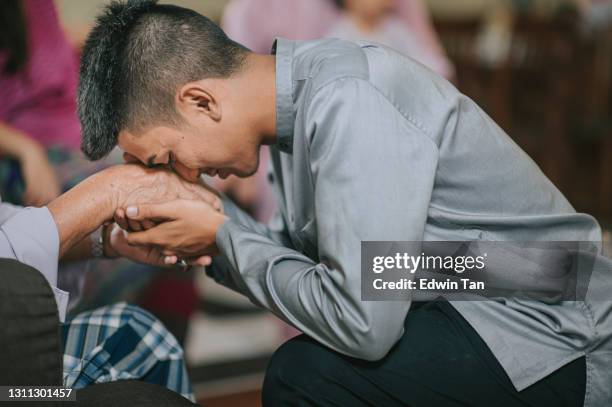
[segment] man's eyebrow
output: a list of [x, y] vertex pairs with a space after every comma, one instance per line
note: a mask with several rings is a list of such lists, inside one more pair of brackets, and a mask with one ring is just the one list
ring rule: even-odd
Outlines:
[[147, 165], [148, 167], [152, 167], [156, 165], [154, 162], [154, 159], [155, 161], [157, 155], [155, 154], [153, 154], [153, 155], [149, 157], [147, 161]]

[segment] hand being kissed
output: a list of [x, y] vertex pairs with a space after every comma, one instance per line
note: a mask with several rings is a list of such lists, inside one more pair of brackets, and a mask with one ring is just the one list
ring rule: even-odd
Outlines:
[[180, 259], [186, 260], [189, 264], [206, 265], [210, 264], [211, 256], [217, 254], [218, 250], [215, 243], [217, 231], [227, 218], [222, 211], [222, 204], [217, 192], [205, 184], [196, 184], [185, 181], [172, 172], [164, 169], [148, 169], [137, 165], [138, 169], [130, 169], [130, 179], [123, 179], [120, 186], [122, 199], [118, 204], [114, 219], [117, 224], [109, 226], [107, 255], [120, 255], [145, 263], [158, 265], [175, 263]]

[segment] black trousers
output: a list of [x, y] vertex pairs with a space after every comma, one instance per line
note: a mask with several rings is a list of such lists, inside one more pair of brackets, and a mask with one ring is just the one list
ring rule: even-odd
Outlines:
[[406, 406], [423, 407], [468, 406], [492, 406], [575, 407], [583, 405], [585, 391], [586, 369], [584, 357], [574, 361], [521, 392], [517, 392], [499, 363], [479, 336], [467, 322], [448, 302], [438, 301], [418, 305], [409, 312], [405, 321], [405, 334], [384, 359], [376, 362], [366, 362], [341, 355], [302, 335], [287, 342], [276, 351], [269, 364], [263, 387], [263, 406]]

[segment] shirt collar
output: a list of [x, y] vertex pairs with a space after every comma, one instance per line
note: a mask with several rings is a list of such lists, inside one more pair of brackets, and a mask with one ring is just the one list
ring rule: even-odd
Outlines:
[[284, 152], [292, 154], [294, 125], [293, 92], [292, 65], [294, 45], [292, 41], [287, 40], [280, 38], [276, 38], [272, 47], [272, 54], [276, 55], [276, 125], [277, 147]]

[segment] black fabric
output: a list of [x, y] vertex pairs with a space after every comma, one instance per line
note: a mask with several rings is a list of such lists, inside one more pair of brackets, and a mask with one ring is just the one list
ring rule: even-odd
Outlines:
[[77, 403], [62, 403], [67, 407], [106, 407], [110, 406], [117, 407], [185, 407], [198, 405], [187, 400], [179, 394], [158, 385], [134, 380], [127, 380], [114, 382], [98, 384], [81, 389], [77, 391]]
[[42, 274], [36, 270], [15, 260], [7, 259], [0, 259], [0, 319], [2, 326], [0, 330], [0, 385], [52, 385], [57, 386], [62, 384], [61, 370], [62, 356], [59, 338], [59, 318], [55, 299], [52, 290]]
[[414, 306], [405, 319], [405, 334], [384, 359], [373, 363], [341, 355], [319, 344], [305, 335], [290, 340], [275, 352], [268, 367], [263, 388], [263, 406], [408, 406], [419, 407], [492, 406], [573, 407], [582, 406], [585, 392], [586, 370], [584, 357], [578, 359], [521, 392], [517, 392], [499, 363], [486, 345], [465, 319], [448, 302], [438, 301]]

